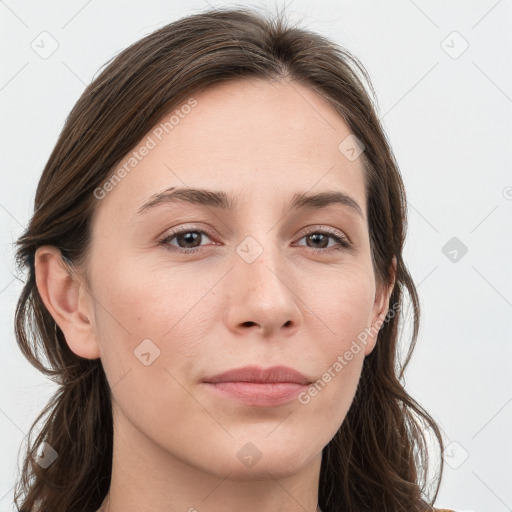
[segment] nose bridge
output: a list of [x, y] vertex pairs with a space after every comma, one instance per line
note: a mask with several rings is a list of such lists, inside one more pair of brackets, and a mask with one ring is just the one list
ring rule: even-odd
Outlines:
[[275, 239], [275, 232], [271, 231], [267, 233], [262, 230], [257, 234], [246, 236], [236, 248], [237, 258], [236, 265], [242, 275], [242, 280], [244, 277], [249, 280], [250, 284], [249, 288], [256, 290], [263, 290], [270, 288], [276, 292], [275, 287], [280, 289], [285, 286], [282, 280], [286, 281], [285, 270], [285, 260], [286, 256], [283, 252], [283, 248]]

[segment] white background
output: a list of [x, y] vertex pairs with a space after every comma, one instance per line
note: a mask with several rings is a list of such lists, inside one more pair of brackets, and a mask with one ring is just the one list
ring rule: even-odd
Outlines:
[[[455, 1], [450, 2], [418, 0], [362, 1], [287, 1], [288, 18], [302, 20], [301, 25], [324, 34], [350, 50], [363, 62], [376, 88], [380, 116], [400, 166], [409, 200], [409, 225], [405, 256], [421, 297], [422, 324], [416, 352], [406, 374], [407, 389], [439, 422], [449, 446], [445, 475], [437, 504], [461, 511], [503, 512], [512, 509], [512, 379], [511, 375], [512, 289], [512, 138], [512, 4], [510, 0]], [[56, 388], [26, 362], [16, 344], [13, 331], [14, 308], [23, 283], [15, 279], [14, 243], [31, 216], [36, 185], [68, 113], [86, 86], [95, 77], [101, 65], [126, 46], [167, 23], [209, 7], [206, 1], [149, 0], [128, 2], [83, 0], [43, 2], [0, 2], [1, 36], [0, 106], [1, 110], [0, 221], [0, 337], [0, 511], [13, 511], [12, 496], [19, 447], [28, 428]], [[30, 45], [45, 30], [59, 43], [56, 52], [43, 60]], [[453, 236], [467, 247], [467, 253], [453, 263], [441, 250]], [[249, 3], [275, 10], [275, 2]]]

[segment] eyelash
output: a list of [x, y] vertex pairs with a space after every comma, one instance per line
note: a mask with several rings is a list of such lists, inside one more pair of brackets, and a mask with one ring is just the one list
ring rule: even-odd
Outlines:
[[[325, 249], [302, 246], [316, 253], [328, 253], [342, 251], [346, 251], [351, 249], [352, 245], [349, 239], [340, 236], [332, 231], [328, 228], [322, 228], [310, 232], [303, 235], [299, 240], [301, 240], [305, 237], [315, 234], [320, 234], [329, 236], [339, 244], [337, 246]], [[182, 234], [193, 232], [207, 235], [210, 239], [215, 238], [207, 231], [203, 229], [197, 229], [188, 227], [165, 235], [166, 236], [158, 241], [159, 245], [163, 246], [168, 251], [189, 254], [193, 254], [202, 249], [202, 246], [188, 249], [181, 248], [176, 246], [170, 246], [169, 241]]]

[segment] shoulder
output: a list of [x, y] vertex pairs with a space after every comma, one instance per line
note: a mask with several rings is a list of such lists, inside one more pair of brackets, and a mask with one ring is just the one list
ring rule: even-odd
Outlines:
[[442, 509], [436, 508], [435, 507], [434, 512], [456, 512], [450, 509], [444, 509], [444, 508]]

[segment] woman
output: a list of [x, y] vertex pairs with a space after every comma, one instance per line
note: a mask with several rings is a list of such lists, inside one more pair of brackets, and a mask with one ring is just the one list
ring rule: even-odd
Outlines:
[[[350, 54], [319, 35], [287, 25], [279, 15], [272, 19], [242, 8], [209, 11], [178, 20], [150, 34], [120, 53], [84, 91], [68, 118], [39, 182], [32, 221], [18, 241], [18, 263], [30, 270], [15, 316], [18, 345], [33, 365], [59, 383], [59, 392], [34, 424], [49, 413], [37, 438], [30, 444], [15, 499], [22, 511], [87, 512], [255, 510], [262, 511], [432, 511], [442, 472], [429, 480], [425, 429], [431, 429], [442, 451], [442, 438], [435, 422], [406, 391], [400, 381], [416, 341], [420, 319], [416, 289], [402, 258], [406, 224], [405, 194], [398, 167], [359, 73], [372, 86], [363, 66]], [[406, 364], [397, 372], [397, 337], [406, 288], [414, 307], [414, 331]], [[45, 367], [36, 346], [49, 361]]]

